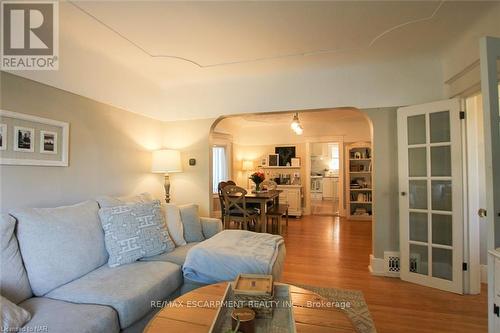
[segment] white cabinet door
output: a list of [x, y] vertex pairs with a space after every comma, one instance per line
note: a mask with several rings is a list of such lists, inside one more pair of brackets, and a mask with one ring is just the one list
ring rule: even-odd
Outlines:
[[323, 198], [328, 199], [332, 199], [334, 195], [334, 186], [333, 178], [323, 178]]

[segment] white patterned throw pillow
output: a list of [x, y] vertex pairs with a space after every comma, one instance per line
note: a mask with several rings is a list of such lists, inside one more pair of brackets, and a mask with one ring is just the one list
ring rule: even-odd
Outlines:
[[108, 266], [114, 267], [133, 262], [141, 258], [153, 256], [166, 252], [172, 251], [175, 246], [168, 233], [160, 208], [160, 204], [159, 199], [148, 203], [139, 203], [103, 208], [99, 210], [99, 215], [105, 234], [105, 245], [109, 255]]
[[0, 295], [0, 314], [2, 325], [0, 329], [1, 332], [16, 332], [21, 331], [22, 327], [31, 319], [31, 315], [29, 312], [13, 303], [6, 298]]

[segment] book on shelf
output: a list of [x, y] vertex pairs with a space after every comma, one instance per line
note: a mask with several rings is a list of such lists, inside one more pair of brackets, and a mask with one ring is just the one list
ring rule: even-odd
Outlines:
[[368, 203], [372, 201], [372, 193], [370, 192], [354, 192], [350, 194], [351, 203], [352, 202], [368, 202]]

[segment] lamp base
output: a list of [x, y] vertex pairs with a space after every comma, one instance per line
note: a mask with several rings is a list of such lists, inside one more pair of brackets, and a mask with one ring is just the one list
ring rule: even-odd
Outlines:
[[166, 203], [170, 203], [170, 182], [169, 175], [167, 174], [165, 174], [165, 180], [164, 184], [165, 192], [165, 199]]

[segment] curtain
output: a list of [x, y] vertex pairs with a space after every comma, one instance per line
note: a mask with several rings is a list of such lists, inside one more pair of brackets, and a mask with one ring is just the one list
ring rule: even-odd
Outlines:
[[213, 193], [218, 193], [218, 186], [219, 182], [224, 181], [228, 179], [228, 168], [226, 158], [226, 148], [221, 146], [214, 146], [213, 149]]

